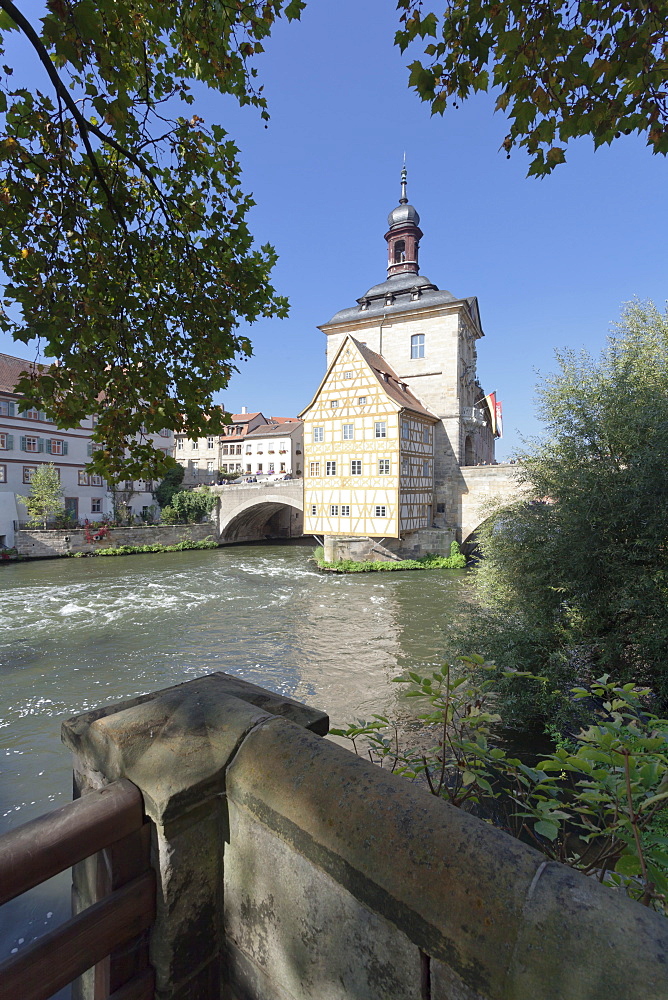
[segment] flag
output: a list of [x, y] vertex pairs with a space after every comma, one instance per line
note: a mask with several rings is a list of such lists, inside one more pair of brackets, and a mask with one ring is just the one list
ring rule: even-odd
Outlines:
[[497, 436], [496, 422], [497, 414], [496, 393], [492, 392], [483, 398], [479, 403], [486, 404], [490, 417], [491, 427], [493, 435]]
[[502, 431], [502, 405], [501, 401], [495, 402], [495, 410], [496, 426], [495, 433], [498, 438], [500, 438], [503, 436]]

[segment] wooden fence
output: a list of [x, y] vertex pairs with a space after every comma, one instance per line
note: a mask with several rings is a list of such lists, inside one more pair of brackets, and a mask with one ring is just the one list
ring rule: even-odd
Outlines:
[[151, 1000], [154, 989], [154, 976], [148, 962], [148, 931], [155, 917], [155, 876], [149, 866], [150, 824], [145, 821], [141, 794], [133, 782], [123, 779], [89, 793], [0, 837], [0, 905], [65, 870], [90, 858], [95, 870], [96, 902], [0, 964], [0, 1000], [45, 1000], [93, 967], [93, 1000]]

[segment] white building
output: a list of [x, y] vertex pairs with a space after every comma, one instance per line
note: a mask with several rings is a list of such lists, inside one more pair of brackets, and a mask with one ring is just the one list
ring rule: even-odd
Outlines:
[[[79, 427], [66, 430], [57, 429], [44, 413], [34, 408], [23, 408], [22, 398], [15, 390], [16, 384], [23, 373], [32, 367], [33, 363], [0, 353], [0, 547], [11, 547], [14, 543], [14, 532], [17, 525], [28, 520], [27, 511], [18, 498], [29, 494], [32, 476], [39, 465], [52, 463], [58, 472], [63, 489], [65, 508], [79, 523], [98, 520], [113, 513], [112, 496], [103, 477], [87, 473], [86, 468], [93, 451], [92, 435], [95, 418], [86, 418]], [[155, 502], [152, 497], [153, 482], [124, 483], [120, 496], [126, 499], [131, 515], [141, 517]], [[172, 431], [165, 430], [158, 435], [150, 435], [154, 445], [170, 455], [173, 449]]]
[[184, 467], [185, 472], [184, 485], [211, 484], [218, 480], [218, 471], [243, 473], [243, 443], [246, 435], [260, 425], [267, 425], [267, 421], [261, 412], [247, 413], [244, 407], [242, 413], [231, 415], [231, 424], [227, 425], [223, 433], [216, 432], [203, 437], [192, 438], [185, 432], [176, 434], [174, 455], [178, 463]]
[[272, 422], [266, 425], [260, 425], [246, 434], [243, 445], [243, 461], [242, 468], [243, 474], [266, 475], [276, 475], [289, 474], [301, 477], [303, 468], [303, 422], [296, 418], [269, 418]]

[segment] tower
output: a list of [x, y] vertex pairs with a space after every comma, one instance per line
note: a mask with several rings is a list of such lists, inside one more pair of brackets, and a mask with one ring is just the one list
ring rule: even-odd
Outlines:
[[476, 297], [460, 298], [440, 288], [419, 272], [419, 248], [423, 237], [418, 212], [407, 200], [407, 171], [403, 166], [399, 204], [389, 213], [386, 238], [388, 257], [386, 280], [369, 288], [354, 306], [339, 311], [319, 329], [326, 335], [328, 372], [338, 357], [348, 336], [382, 360], [392, 377], [434, 417], [432, 502], [428, 530], [434, 537], [427, 541], [423, 551], [435, 551], [441, 548], [433, 529], [453, 531], [455, 523], [453, 498], [461, 478], [458, 472], [460, 466], [494, 462], [493, 416], [476, 376], [477, 342], [484, 336]]

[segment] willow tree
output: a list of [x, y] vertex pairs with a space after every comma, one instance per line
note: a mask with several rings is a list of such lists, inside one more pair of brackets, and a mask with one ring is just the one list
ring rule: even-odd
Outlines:
[[208, 124], [192, 111], [196, 85], [205, 86], [269, 115], [252, 63], [278, 17], [298, 18], [302, 0], [265, 0], [231, 4], [217, 0], [47, 0], [45, 15], [39, 21], [13, 2], [0, 0], [0, 24], [3, 61], [11, 64], [11, 42], [18, 32], [31, 51], [35, 65], [0, 70], [0, 269], [5, 274], [0, 328], [26, 344], [37, 337], [44, 355], [59, 362], [24, 375], [17, 388], [63, 427], [77, 425], [86, 414], [97, 416], [93, 470], [110, 478], [157, 477], [165, 471], [165, 456], [151, 447], [146, 434], [186, 423], [194, 437], [220, 428], [223, 417], [211, 397], [228, 383], [236, 359], [252, 351], [239, 326], [263, 316], [285, 316], [288, 306], [268, 281], [276, 255], [270, 246], [255, 247], [245, 218], [253, 202], [241, 189], [237, 147], [219, 124]]

